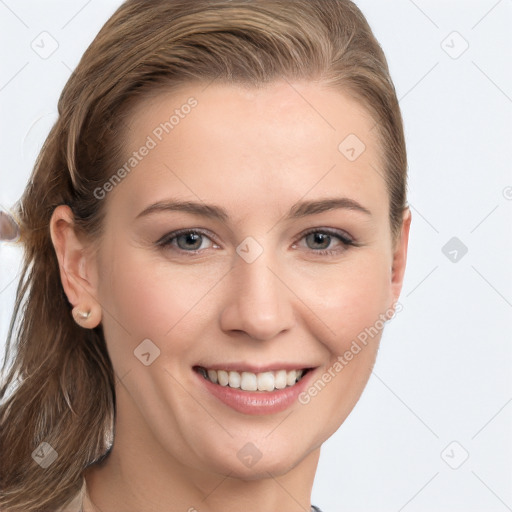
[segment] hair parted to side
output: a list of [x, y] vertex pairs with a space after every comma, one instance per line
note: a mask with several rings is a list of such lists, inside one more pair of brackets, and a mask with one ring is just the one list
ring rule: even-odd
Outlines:
[[[50, 235], [49, 222], [55, 207], [63, 203], [72, 207], [77, 228], [95, 248], [99, 244], [107, 200], [98, 200], [92, 191], [110, 178], [123, 159], [122, 130], [131, 108], [146, 95], [199, 81], [206, 83], [215, 80], [257, 87], [281, 78], [316, 81], [351, 95], [373, 116], [382, 146], [382, 168], [389, 194], [391, 232], [394, 238], [399, 234], [406, 200], [406, 153], [401, 114], [385, 56], [360, 10], [348, 0], [130, 0], [121, 5], [92, 42], [65, 86], [58, 104], [59, 116], [38, 157], [29, 182], [14, 211], [20, 223], [24, 260], [8, 335], [0, 392], [0, 509], [6, 512], [50, 511], [66, 505], [81, 488], [84, 468], [108, 455], [112, 443], [115, 414], [115, 379], [101, 325], [93, 329], [82, 328], [72, 319], [71, 306], [62, 287], [57, 259]], [[30, 456], [45, 441], [57, 452], [57, 458], [45, 469]]]

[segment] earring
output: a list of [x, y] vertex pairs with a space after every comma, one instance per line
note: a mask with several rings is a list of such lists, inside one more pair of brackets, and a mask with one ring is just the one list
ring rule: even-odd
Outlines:
[[91, 311], [90, 310], [86, 312], [80, 310], [76, 307], [74, 308], [73, 309], [73, 315], [79, 319], [82, 320], [86, 320], [90, 317], [91, 313]]

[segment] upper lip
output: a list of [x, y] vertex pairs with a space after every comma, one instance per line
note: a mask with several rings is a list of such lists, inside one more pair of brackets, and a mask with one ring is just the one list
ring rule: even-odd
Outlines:
[[241, 363], [216, 363], [200, 364], [193, 366], [196, 368], [201, 367], [210, 370], [219, 370], [243, 372], [259, 373], [283, 370], [289, 371], [294, 370], [302, 370], [314, 368], [316, 366], [306, 363], [270, 363], [259, 365], [240, 362]]

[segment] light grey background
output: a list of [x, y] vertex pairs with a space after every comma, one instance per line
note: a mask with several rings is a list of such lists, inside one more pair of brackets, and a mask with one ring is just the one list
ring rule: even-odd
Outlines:
[[[356, 0], [385, 50], [399, 97], [406, 129], [410, 173], [409, 202], [413, 212], [408, 265], [401, 301], [404, 308], [386, 327], [374, 374], [353, 413], [323, 448], [312, 500], [326, 512], [512, 511], [512, 271], [512, 177], [510, 169], [512, 160], [512, 0]], [[120, 2], [112, 0], [33, 1], [0, 0], [0, 43], [2, 48], [0, 74], [0, 206], [8, 210], [22, 193], [40, 146], [55, 118], [57, 100], [61, 90], [86, 47]], [[0, 243], [0, 348], [2, 352], [13, 303], [21, 253], [13, 244]]]

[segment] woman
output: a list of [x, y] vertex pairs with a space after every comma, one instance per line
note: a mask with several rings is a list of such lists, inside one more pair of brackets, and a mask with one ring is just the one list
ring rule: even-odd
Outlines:
[[8, 341], [0, 420], [3, 457], [0, 504], [4, 511], [225, 511], [311, 511], [311, 490], [322, 443], [338, 429], [358, 401], [372, 370], [385, 321], [392, 317], [402, 286], [411, 213], [406, 205], [406, 154], [400, 110], [384, 56], [360, 10], [349, 0], [239, 0], [227, 1], [128, 0], [117, 10], [88, 48], [59, 99], [59, 117], [44, 146], [16, 211], [26, 255]]

